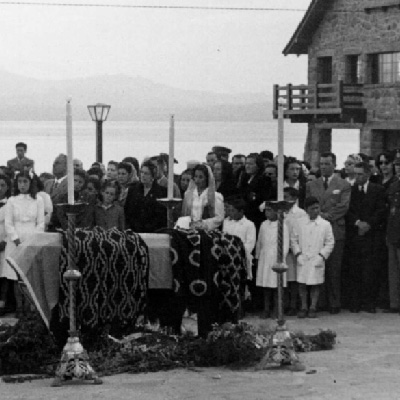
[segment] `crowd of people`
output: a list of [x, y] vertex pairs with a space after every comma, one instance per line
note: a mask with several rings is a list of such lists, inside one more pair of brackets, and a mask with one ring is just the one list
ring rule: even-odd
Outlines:
[[[349, 155], [342, 170], [337, 168], [335, 154], [321, 153], [319, 169], [311, 168], [310, 164], [292, 157], [284, 157], [284, 196], [291, 208], [285, 213], [283, 251], [288, 270], [284, 275], [286, 314], [314, 318], [321, 309], [337, 315], [344, 307], [355, 313], [362, 311], [374, 313], [378, 307], [387, 312], [399, 313], [400, 271], [400, 150], [380, 153], [376, 159], [362, 153]], [[277, 213], [269, 202], [277, 199], [278, 161], [272, 152], [267, 150], [247, 155], [235, 154], [230, 161], [230, 149], [218, 146], [205, 155], [205, 160], [188, 162], [186, 170], [174, 179], [174, 198], [182, 198], [181, 206], [174, 210], [175, 226], [184, 229], [218, 229], [241, 238], [246, 252], [247, 282], [244, 310], [262, 311], [266, 319], [277, 314], [277, 274], [272, 270], [277, 260]], [[95, 162], [85, 171], [80, 160], [74, 160], [74, 198], [87, 204], [86, 209], [76, 216], [76, 226], [83, 229], [104, 228], [132, 229], [136, 233], [155, 233], [167, 227], [167, 211], [157, 200], [167, 197], [168, 154], [159, 154], [139, 162], [135, 157], [127, 157], [120, 161], [109, 161], [107, 165]], [[13, 308], [10, 299], [14, 291], [16, 313], [20, 310], [20, 296], [15, 289], [16, 274], [5, 262], [5, 258], [33, 232], [53, 231], [67, 228], [67, 219], [59, 204], [68, 202], [67, 157], [61, 153], [54, 161], [52, 173], [35, 174], [33, 161], [26, 157], [27, 144], [16, 143], [17, 157], [0, 166], [0, 316]]]

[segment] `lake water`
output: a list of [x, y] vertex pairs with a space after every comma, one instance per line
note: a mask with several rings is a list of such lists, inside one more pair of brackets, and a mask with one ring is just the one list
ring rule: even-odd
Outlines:
[[[215, 145], [221, 145], [231, 148], [233, 153], [247, 154], [268, 149], [277, 153], [277, 122], [192, 122], [175, 120], [175, 158], [180, 162], [174, 167], [177, 173], [185, 170], [187, 160], [204, 161], [207, 153]], [[0, 121], [0, 165], [5, 164], [8, 159], [15, 157], [15, 144], [20, 141], [27, 143], [28, 147], [27, 157], [34, 159], [36, 172], [51, 171], [54, 158], [60, 153], [66, 153], [65, 121]], [[134, 156], [141, 162], [144, 157], [168, 152], [169, 122], [165, 121], [106, 121], [103, 125], [103, 162], [114, 160], [118, 161], [127, 156]], [[82, 160], [86, 170], [95, 159], [95, 124], [91, 121], [73, 121], [73, 137], [74, 157]], [[285, 153], [302, 159], [307, 129], [307, 124], [295, 124], [285, 121]], [[338, 159], [338, 166], [342, 166], [347, 155], [359, 151], [359, 137], [354, 131], [338, 130], [333, 133], [333, 149]]]

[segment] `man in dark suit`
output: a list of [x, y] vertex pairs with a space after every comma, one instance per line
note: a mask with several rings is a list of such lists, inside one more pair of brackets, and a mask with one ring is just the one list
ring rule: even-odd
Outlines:
[[53, 164], [53, 174], [55, 177], [55, 179], [50, 179], [45, 182], [44, 188], [45, 192], [49, 194], [54, 205], [60, 203], [64, 197], [64, 195], [68, 193], [67, 170], [67, 156], [61, 153], [55, 160]]
[[34, 167], [34, 161], [26, 157], [25, 156], [25, 155], [27, 151], [27, 145], [24, 143], [20, 142], [16, 144], [16, 149], [17, 157], [7, 161], [7, 166], [11, 171], [13, 175], [17, 172], [21, 172], [25, 170], [28, 170]]
[[375, 313], [376, 299], [376, 291], [374, 287], [376, 280], [379, 261], [374, 256], [374, 247], [376, 236], [384, 221], [386, 212], [384, 188], [380, 185], [369, 182], [371, 174], [371, 166], [366, 162], [359, 162], [354, 166], [355, 179], [355, 183], [352, 188], [351, 193], [350, 207], [346, 218], [347, 226], [347, 235], [346, 240], [349, 246], [349, 286], [351, 295], [350, 308], [350, 312], [358, 312], [362, 309], [371, 313]]
[[320, 165], [321, 177], [313, 181], [307, 183], [306, 190], [306, 197], [313, 196], [317, 198], [321, 207], [321, 217], [327, 220], [331, 223], [335, 240], [335, 244], [334, 249], [326, 263], [325, 282], [322, 288], [320, 299], [323, 305], [324, 297], [327, 297], [329, 310], [332, 314], [336, 314], [340, 312], [341, 304], [341, 268], [345, 237], [345, 216], [348, 210], [350, 201], [351, 187], [347, 181], [334, 174], [336, 163], [336, 157], [334, 153], [327, 152], [320, 155]]

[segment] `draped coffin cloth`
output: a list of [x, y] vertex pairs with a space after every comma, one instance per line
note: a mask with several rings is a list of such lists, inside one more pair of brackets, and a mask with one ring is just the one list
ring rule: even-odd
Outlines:
[[[84, 326], [90, 328], [100, 327], [110, 323], [117, 323], [134, 322], [143, 311], [145, 306], [148, 281], [149, 259], [147, 246], [139, 235], [130, 230], [122, 231], [115, 229], [105, 230], [97, 227], [92, 230], [77, 229], [75, 235], [77, 250], [76, 267], [82, 274], [82, 278], [78, 281], [76, 296], [76, 309], [77, 321]], [[69, 317], [69, 304], [68, 285], [65, 279], [60, 279], [60, 289], [58, 307], [59, 320]], [[68, 268], [67, 257], [68, 247], [67, 236], [64, 231], [62, 234], [63, 242], [60, 259], [60, 278], [61, 278]]]
[[216, 322], [221, 323], [228, 321], [236, 322], [247, 275], [246, 262], [246, 256], [244, 246], [240, 238], [216, 230], [212, 231], [175, 229], [169, 231], [171, 238], [171, 257], [174, 281], [173, 286], [176, 295], [185, 298], [193, 309], [198, 311], [199, 335], [205, 335], [211, 330], [211, 324]]
[[[91, 328], [114, 322], [134, 321], [144, 308], [148, 283], [149, 257], [148, 247], [139, 235], [129, 230], [123, 232], [113, 229], [107, 231], [97, 228], [92, 231], [78, 229], [75, 236], [77, 255], [77, 268], [82, 274], [82, 278], [78, 281], [76, 302], [78, 321]], [[36, 233], [16, 249], [7, 260], [25, 284], [33, 301], [47, 326], [50, 327], [50, 319], [55, 317], [60, 320], [68, 317], [68, 286], [63, 276], [68, 267], [67, 262], [68, 243], [65, 232], [61, 233]], [[153, 250], [153, 258], [160, 259], [158, 248]], [[172, 282], [164, 282], [165, 287], [170, 287]], [[56, 308], [56, 314], [52, 313]]]

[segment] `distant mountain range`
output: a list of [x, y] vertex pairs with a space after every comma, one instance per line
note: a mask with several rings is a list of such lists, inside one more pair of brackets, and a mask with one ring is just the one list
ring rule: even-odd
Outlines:
[[72, 95], [73, 113], [73, 118], [77, 120], [85, 120], [89, 118], [87, 106], [98, 102], [110, 104], [111, 108], [108, 120], [160, 120], [173, 113], [180, 120], [207, 121], [229, 120], [234, 121], [264, 121], [272, 119], [272, 108], [271, 93], [264, 94], [260, 93], [226, 94], [178, 89], [154, 82], [145, 78], [122, 75], [108, 75], [67, 80], [41, 80], [22, 76], [0, 70], [0, 120], [61, 120], [65, 118], [65, 101], [68, 96]]

